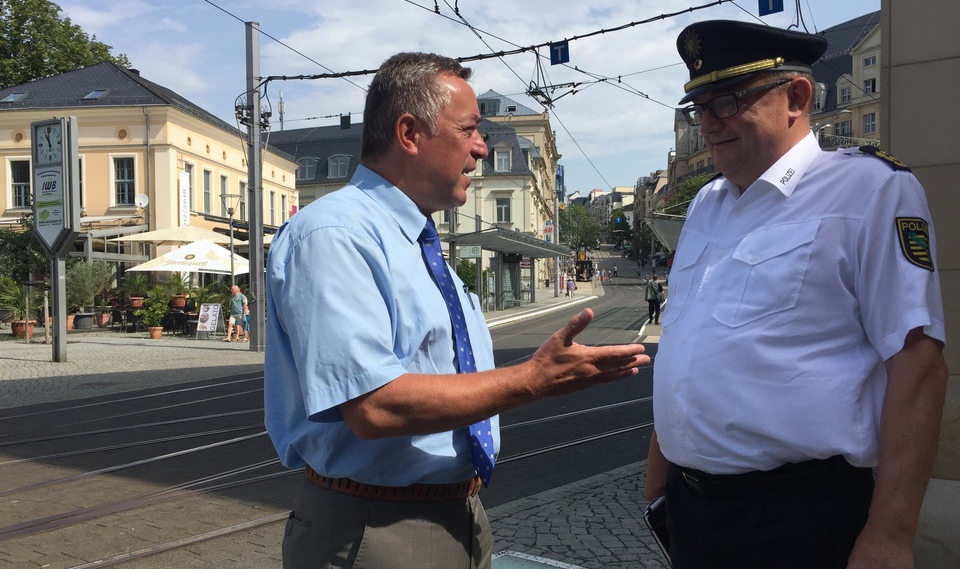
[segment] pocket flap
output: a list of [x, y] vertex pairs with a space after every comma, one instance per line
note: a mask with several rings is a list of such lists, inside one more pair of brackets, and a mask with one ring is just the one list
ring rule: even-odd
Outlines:
[[815, 238], [821, 220], [812, 220], [810, 221], [773, 226], [751, 234], [742, 240], [732, 257], [751, 266], [786, 253], [810, 242]]

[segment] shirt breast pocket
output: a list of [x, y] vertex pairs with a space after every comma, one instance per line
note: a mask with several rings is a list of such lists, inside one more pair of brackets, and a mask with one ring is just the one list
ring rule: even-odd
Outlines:
[[738, 327], [770, 315], [792, 309], [796, 306], [809, 262], [820, 221], [813, 221], [780, 225], [764, 229], [749, 235], [741, 241], [732, 257], [729, 276], [725, 281], [727, 294], [714, 310], [713, 318], [730, 327]]
[[690, 237], [679, 247], [669, 274], [668, 287], [669, 287], [668, 300], [661, 315], [661, 321], [664, 328], [670, 327], [678, 318], [695, 285], [694, 280], [697, 268], [707, 244], [706, 238], [691, 233]]

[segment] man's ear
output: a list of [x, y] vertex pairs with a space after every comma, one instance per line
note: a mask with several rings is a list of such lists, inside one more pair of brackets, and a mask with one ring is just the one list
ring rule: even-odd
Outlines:
[[802, 79], [792, 81], [788, 86], [788, 109], [791, 115], [797, 114], [798, 116], [802, 114], [809, 108], [814, 91], [813, 86], [808, 80], [801, 78]]
[[416, 155], [418, 152], [418, 144], [422, 135], [420, 122], [411, 114], [407, 113], [400, 116], [397, 120], [395, 126], [395, 137], [398, 142], [401, 149], [406, 153], [410, 155]]

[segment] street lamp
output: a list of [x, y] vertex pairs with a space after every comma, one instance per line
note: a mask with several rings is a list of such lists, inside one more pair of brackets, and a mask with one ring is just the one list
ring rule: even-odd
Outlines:
[[236, 209], [243, 198], [242, 194], [220, 193], [223, 208], [226, 210], [229, 217], [229, 233], [230, 267], [231, 287], [235, 285], [234, 249], [234, 239], [233, 220]]

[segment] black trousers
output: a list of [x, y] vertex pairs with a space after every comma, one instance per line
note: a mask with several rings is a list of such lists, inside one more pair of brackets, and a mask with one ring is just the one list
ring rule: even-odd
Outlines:
[[653, 323], [659, 323], [660, 308], [661, 304], [656, 300], [648, 300], [648, 320]]
[[[671, 464], [666, 493], [667, 524], [670, 535], [669, 549], [674, 569], [844, 569], [855, 541], [865, 524], [874, 488], [872, 469], [851, 467], [840, 457], [834, 457], [831, 464], [813, 477], [787, 477], [783, 484], [755, 481], [748, 476], [726, 484], [725, 477], [684, 473], [679, 467]], [[812, 461], [818, 468], [828, 461]]]

